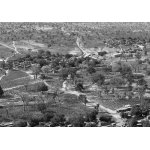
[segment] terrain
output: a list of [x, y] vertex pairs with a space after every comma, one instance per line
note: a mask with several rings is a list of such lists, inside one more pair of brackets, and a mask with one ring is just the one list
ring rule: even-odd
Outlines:
[[[148, 118], [149, 114], [149, 90], [150, 46], [149, 23], [99, 23], [72, 23], [45, 23], [0, 23], [0, 74], [1, 78], [0, 82], [2, 94], [0, 100], [0, 118], [1, 126], [90, 126], [145, 126], [142, 124], [134, 123], [142, 119], [147, 122], [148, 127], [150, 123]], [[144, 114], [146, 108], [147, 115]]]

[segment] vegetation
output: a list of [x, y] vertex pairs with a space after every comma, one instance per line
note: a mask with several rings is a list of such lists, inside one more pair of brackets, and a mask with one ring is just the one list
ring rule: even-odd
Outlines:
[[[149, 26], [142, 23], [137, 24], [135, 23], [0, 23], [0, 40], [3, 46], [0, 46], [0, 71], [1, 81], [0, 92], [1, 100], [0, 104], [1, 122], [13, 121], [13, 126], [33, 126], [49, 126], [54, 127], [58, 126], [91, 127], [107, 125], [112, 126], [113, 120], [118, 119], [125, 123], [125, 126], [135, 127], [136, 126], [149, 126], [149, 87], [150, 83], [149, 78], [150, 58], [150, 37], [148, 33]], [[116, 114], [121, 116], [122, 120], [114, 117], [113, 113], [107, 114], [95, 105], [100, 104], [109, 109], [115, 110], [123, 106]], [[66, 89], [61, 87], [66, 83]], [[142, 32], [134, 32], [139, 29]], [[124, 105], [130, 105], [129, 109]]]

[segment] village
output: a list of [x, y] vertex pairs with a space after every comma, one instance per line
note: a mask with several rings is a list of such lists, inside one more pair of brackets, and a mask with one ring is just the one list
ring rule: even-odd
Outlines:
[[[37, 50], [28, 49], [26, 53], [23, 53], [15, 41], [11, 46], [10, 41], [5, 44], [12, 48], [14, 47], [15, 53], [8, 57], [2, 57], [0, 65], [2, 74], [1, 81], [1, 95], [0, 110], [1, 120], [0, 126], [38, 126], [53, 127], [57, 126], [74, 127], [146, 127], [150, 127], [150, 110], [149, 106], [150, 100], [150, 89], [149, 85], [150, 65], [150, 52], [149, 39], [145, 40], [136, 38], [114, 38], [106, 39], [105, 36], [97, 46], [89, 47], [87, 41], [93, 38], [96, 38], [95, 33], [98, 29], [78, 27], [74, 29], [66, 28], [67, 25], [56, 24], [48, 25], [29, 25], [29, 29], [32, 27], [39, 32], [45, 33], [48, 29], [52, 30], [50, 26], [62, 33], [60, 35], [66, 37], [67, 42], [70, 36], [71, 38], [70, 42], [74, 42], [73, 47], [65, 53], [58, 52], [54, 53], [48, 50], [36, 48], [32, 45], [32, 48]], [[4, 36], [5, 32], [2, 32], [3, 39], [3, 43], [9, 38]], [[91, 31], [89, 35], [84, 34], [88, 29]], [[77, 31], [78, 28], [82, 31], [80, 35]], [[59, 35], [58, 37], [57, 42], [59, 42]], [[53, 45], [57, 48], [56, 43]]]

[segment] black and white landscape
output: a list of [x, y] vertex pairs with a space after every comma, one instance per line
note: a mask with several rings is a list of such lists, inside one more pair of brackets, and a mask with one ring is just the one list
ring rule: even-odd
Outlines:
[[104, 127], [149, 127], [150, 125], [150, 37], [150, 23], [144, 22], [137, 23], [119, 22], [61, 22], [60, 23], [54, 22], [24, 22], [19, 23], [7, 22], [1, 22], [0, 25], [0, 127]]

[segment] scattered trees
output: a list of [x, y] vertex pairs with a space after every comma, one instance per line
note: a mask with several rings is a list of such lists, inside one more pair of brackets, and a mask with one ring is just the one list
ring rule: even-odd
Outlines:
[[87, 68], [87, 72], [90, 74], [92, 74], [96, 72], [95, 68], [90, 66], [90, 67]]
[[105, 80], [105, 76], [101, 73], [96, 73], [92, 75], [92, 82], [95, 83], [100, 86], [104, 84]]
[[32, 71], [34, 75], [34, 79], [37, 79], [37, 75], [39, 74], [41, 70], [39, 65], [37, 64], [36, 64], [32, 66]]

